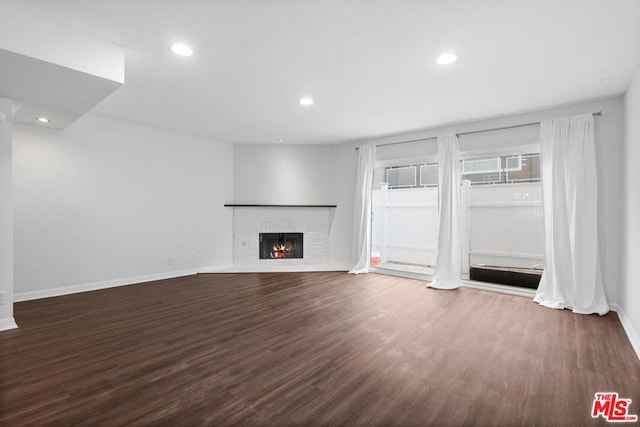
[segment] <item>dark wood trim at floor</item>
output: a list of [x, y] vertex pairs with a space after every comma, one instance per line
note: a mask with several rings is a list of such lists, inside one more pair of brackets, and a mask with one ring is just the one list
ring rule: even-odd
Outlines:
[[204, 274], [15, 304], [15, 316], [20, 328], [0, 333], [0, 425], [299, 425], [439, 425], [605, 425], [603, 418], [590, 418], [594, 392], [613, 391], [633, 400], [629, 412], [640, 415], [640, 364], [614, 312], [602, 317], [542, 308], [527, 298], [466, 288], [450, 291], [427, 289], [422, 281], [372, 274], [355, 276], [340, 272], [296, 273]]

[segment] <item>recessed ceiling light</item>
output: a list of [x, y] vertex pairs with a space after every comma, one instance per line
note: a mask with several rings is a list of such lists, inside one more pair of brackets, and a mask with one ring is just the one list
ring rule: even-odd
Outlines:
[[48, 123], [51, 121], [48, 118], [44, 117], [37, 117], [37, 120], [40, 122], [44, 123]]
[[171, 50], [176, 54], [182, 56], [188, 57], [193, 55], [193, 53], [192, 49], [188, 46], [184, 44], [180, 43], [177, 43], [171, 46]]
[[444, 53], [437, 58], [435, 62], [440, 65], [445, 65], [453, 63], [457, 61], [458, 60], [458, 56], [456, 54], [452, 53]]
[[312, 98], [308, 97], [304, 97], [299, 100], [299, 103], [304, 106], [309, 106], [313, 104], [314, 104], [314, 100]]
[[276, 139], [277, 142], [284, 142], [284, 139], [280, 138]]

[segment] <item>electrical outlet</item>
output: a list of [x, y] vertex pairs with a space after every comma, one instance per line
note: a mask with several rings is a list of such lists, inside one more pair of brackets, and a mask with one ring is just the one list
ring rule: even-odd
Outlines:
[[2, 305], [6, 304], [6, 291], [1, 291], [0, 294], [0, 305]]
[[169, 256], [169, 265], [173, 265], [175, 262], [175, 256]]

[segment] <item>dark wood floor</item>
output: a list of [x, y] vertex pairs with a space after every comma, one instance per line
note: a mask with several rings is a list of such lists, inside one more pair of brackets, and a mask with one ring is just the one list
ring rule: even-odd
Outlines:
[[470, 289], [443, 291], [425, 288], [423, 282], [371, 274], [355, 276], [342, 273], [273, 273], [265, 274], [207, 274], [15, 304], [15, 316], [20, 329], [0, 333], [0, 424], [5, 425], [367, 425], [605, 425], [604, 420], [589, 417], [595, 391], [614, 391], [632, 400], [631, 413], [640, 414], [640, 365], [614, 312], [599, 318], [543, 308], [526, 298]]

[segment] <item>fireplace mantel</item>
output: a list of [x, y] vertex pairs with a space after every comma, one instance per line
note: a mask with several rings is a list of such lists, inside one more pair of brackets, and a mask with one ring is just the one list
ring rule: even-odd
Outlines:
[[337, 208], [337, 205], [295, 205], [273, 204], [224, 204], [225, 207], [263, 207], [286, 208]]

